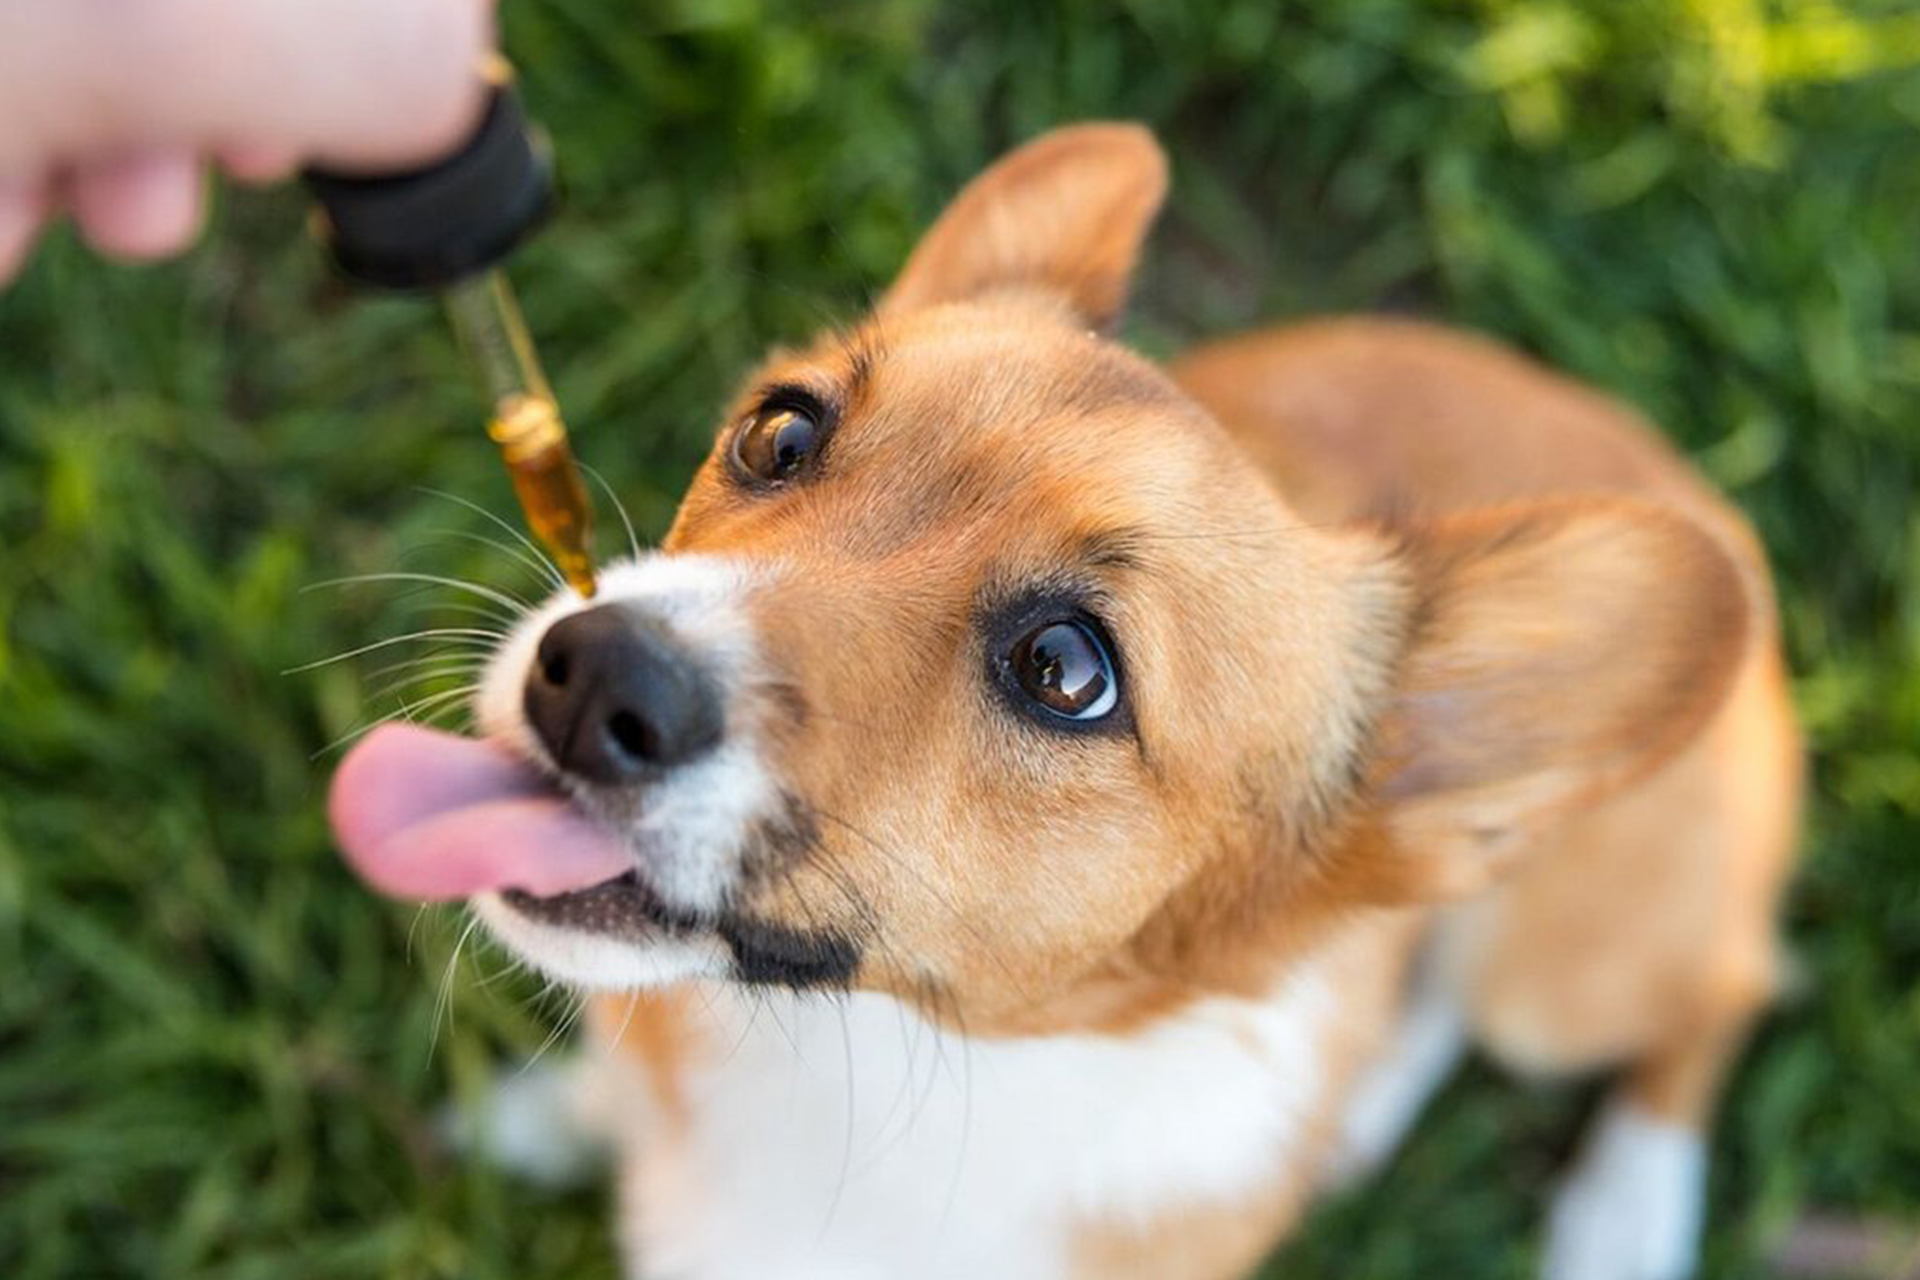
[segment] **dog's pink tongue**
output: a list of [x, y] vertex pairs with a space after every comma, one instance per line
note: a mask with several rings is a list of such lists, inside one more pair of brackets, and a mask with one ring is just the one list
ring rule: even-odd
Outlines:
[[332, 783], [328, 812], [336, 835], [353, 868], [374, 887], [393, 896], [428, 900], [460, 898], [484, 891], [515, 888], [540, 896], [586, 888], [618, 876], [633, 866], [631, 855], [614, 839], [591, 824], [525, 765], [491, 744], [406, 724], [389, 724], [370, 732], [345, 758]]

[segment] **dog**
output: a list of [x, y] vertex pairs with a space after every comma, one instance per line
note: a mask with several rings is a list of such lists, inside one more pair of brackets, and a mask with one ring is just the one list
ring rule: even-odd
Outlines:
[[538, 1137], [586, 1126], [616, 1147], [627, 1274], [679, 1278], [1233, 1278], [1256, 1266], [1320, 1192], [1376, 1169], [1469, 1043], [1526, 1075], [1608, 1074], [1614, 1082], [1547, 1216], [1541, 1273], [1551, 1280], [1677, 1280], [1693, 1267], [1716, 1084], [1780, 980], [1776, 910], [1793, 849], [1803, 770], [1762, 548], [1742, 518], [1631, 412], [1485, 340], [1402, 319], [1339, 318], [1222, 340], [1161, 369], [1107, 337], [1168, 181], [1164, 154], [1141, 127], [1096, 122], [1047, 133], [988, 168], [939, 217], [866, 321], [770, 359], [737, 394], [659, 552], [608, 568], [591, 602], [564, 592], [526, 616], [494, 655], [477, 701], [481, 740], [392, 725], [364, 740], [336, 775], [331, 816], [354, 866], [379, 889], [411, 898], [465, 899], [514, 956], [593, 997], [583, 1102], [550, 1109]]

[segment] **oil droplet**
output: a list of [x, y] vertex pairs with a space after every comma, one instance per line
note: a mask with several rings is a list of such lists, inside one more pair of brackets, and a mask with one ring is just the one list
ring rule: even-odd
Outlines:
[[498, 446], [529, 527], [553, 555], [564, 578], [584, 598], [591, 598], [597, 589], [591, 550], [591, 522], [589, 501], [557, 407], [549, 397], [518, 393], [501, 398], [487, 432]]

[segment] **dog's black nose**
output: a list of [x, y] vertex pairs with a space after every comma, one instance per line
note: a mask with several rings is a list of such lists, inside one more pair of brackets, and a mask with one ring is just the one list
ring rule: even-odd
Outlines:
[[524, 706], [529, 722], [556, 764], [571, 773], [598, 783], [621, 783], [689, 761], [716, 746], [722, 737], [723, 717], [718, 692], [696, 658], [656, 619], [632, 606], [605, 604], [569, 616], [554, 624], [542, 637], [524, 691]]

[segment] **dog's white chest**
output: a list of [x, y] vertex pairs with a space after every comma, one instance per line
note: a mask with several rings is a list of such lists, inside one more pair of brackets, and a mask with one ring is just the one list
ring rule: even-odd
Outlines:
[[689, 1123], [678, 1129], [635, 1116], [622, 1217], [629, 1254], [644, 1277], [857, 1280], [901, 1277], [1050, 1277], [1064, 1274], [1075, 1224], [1138, 1220], [1183, 1207], [1227, 1200], [1275, 1176], [1323, 1087], [1320, 1043], [1331, 1003], [1326, 983], [1309, 967], [1264, 1002], [1209, 999], [1148, 1030], [1126, 1037], [1080, 1035], [1016, 1041], [976, 1040], [940, 1032], [888, 997], [861, 995], [838, 1001], [717, 991], [708, 1010], [714, 1049], [686, 1078]]

